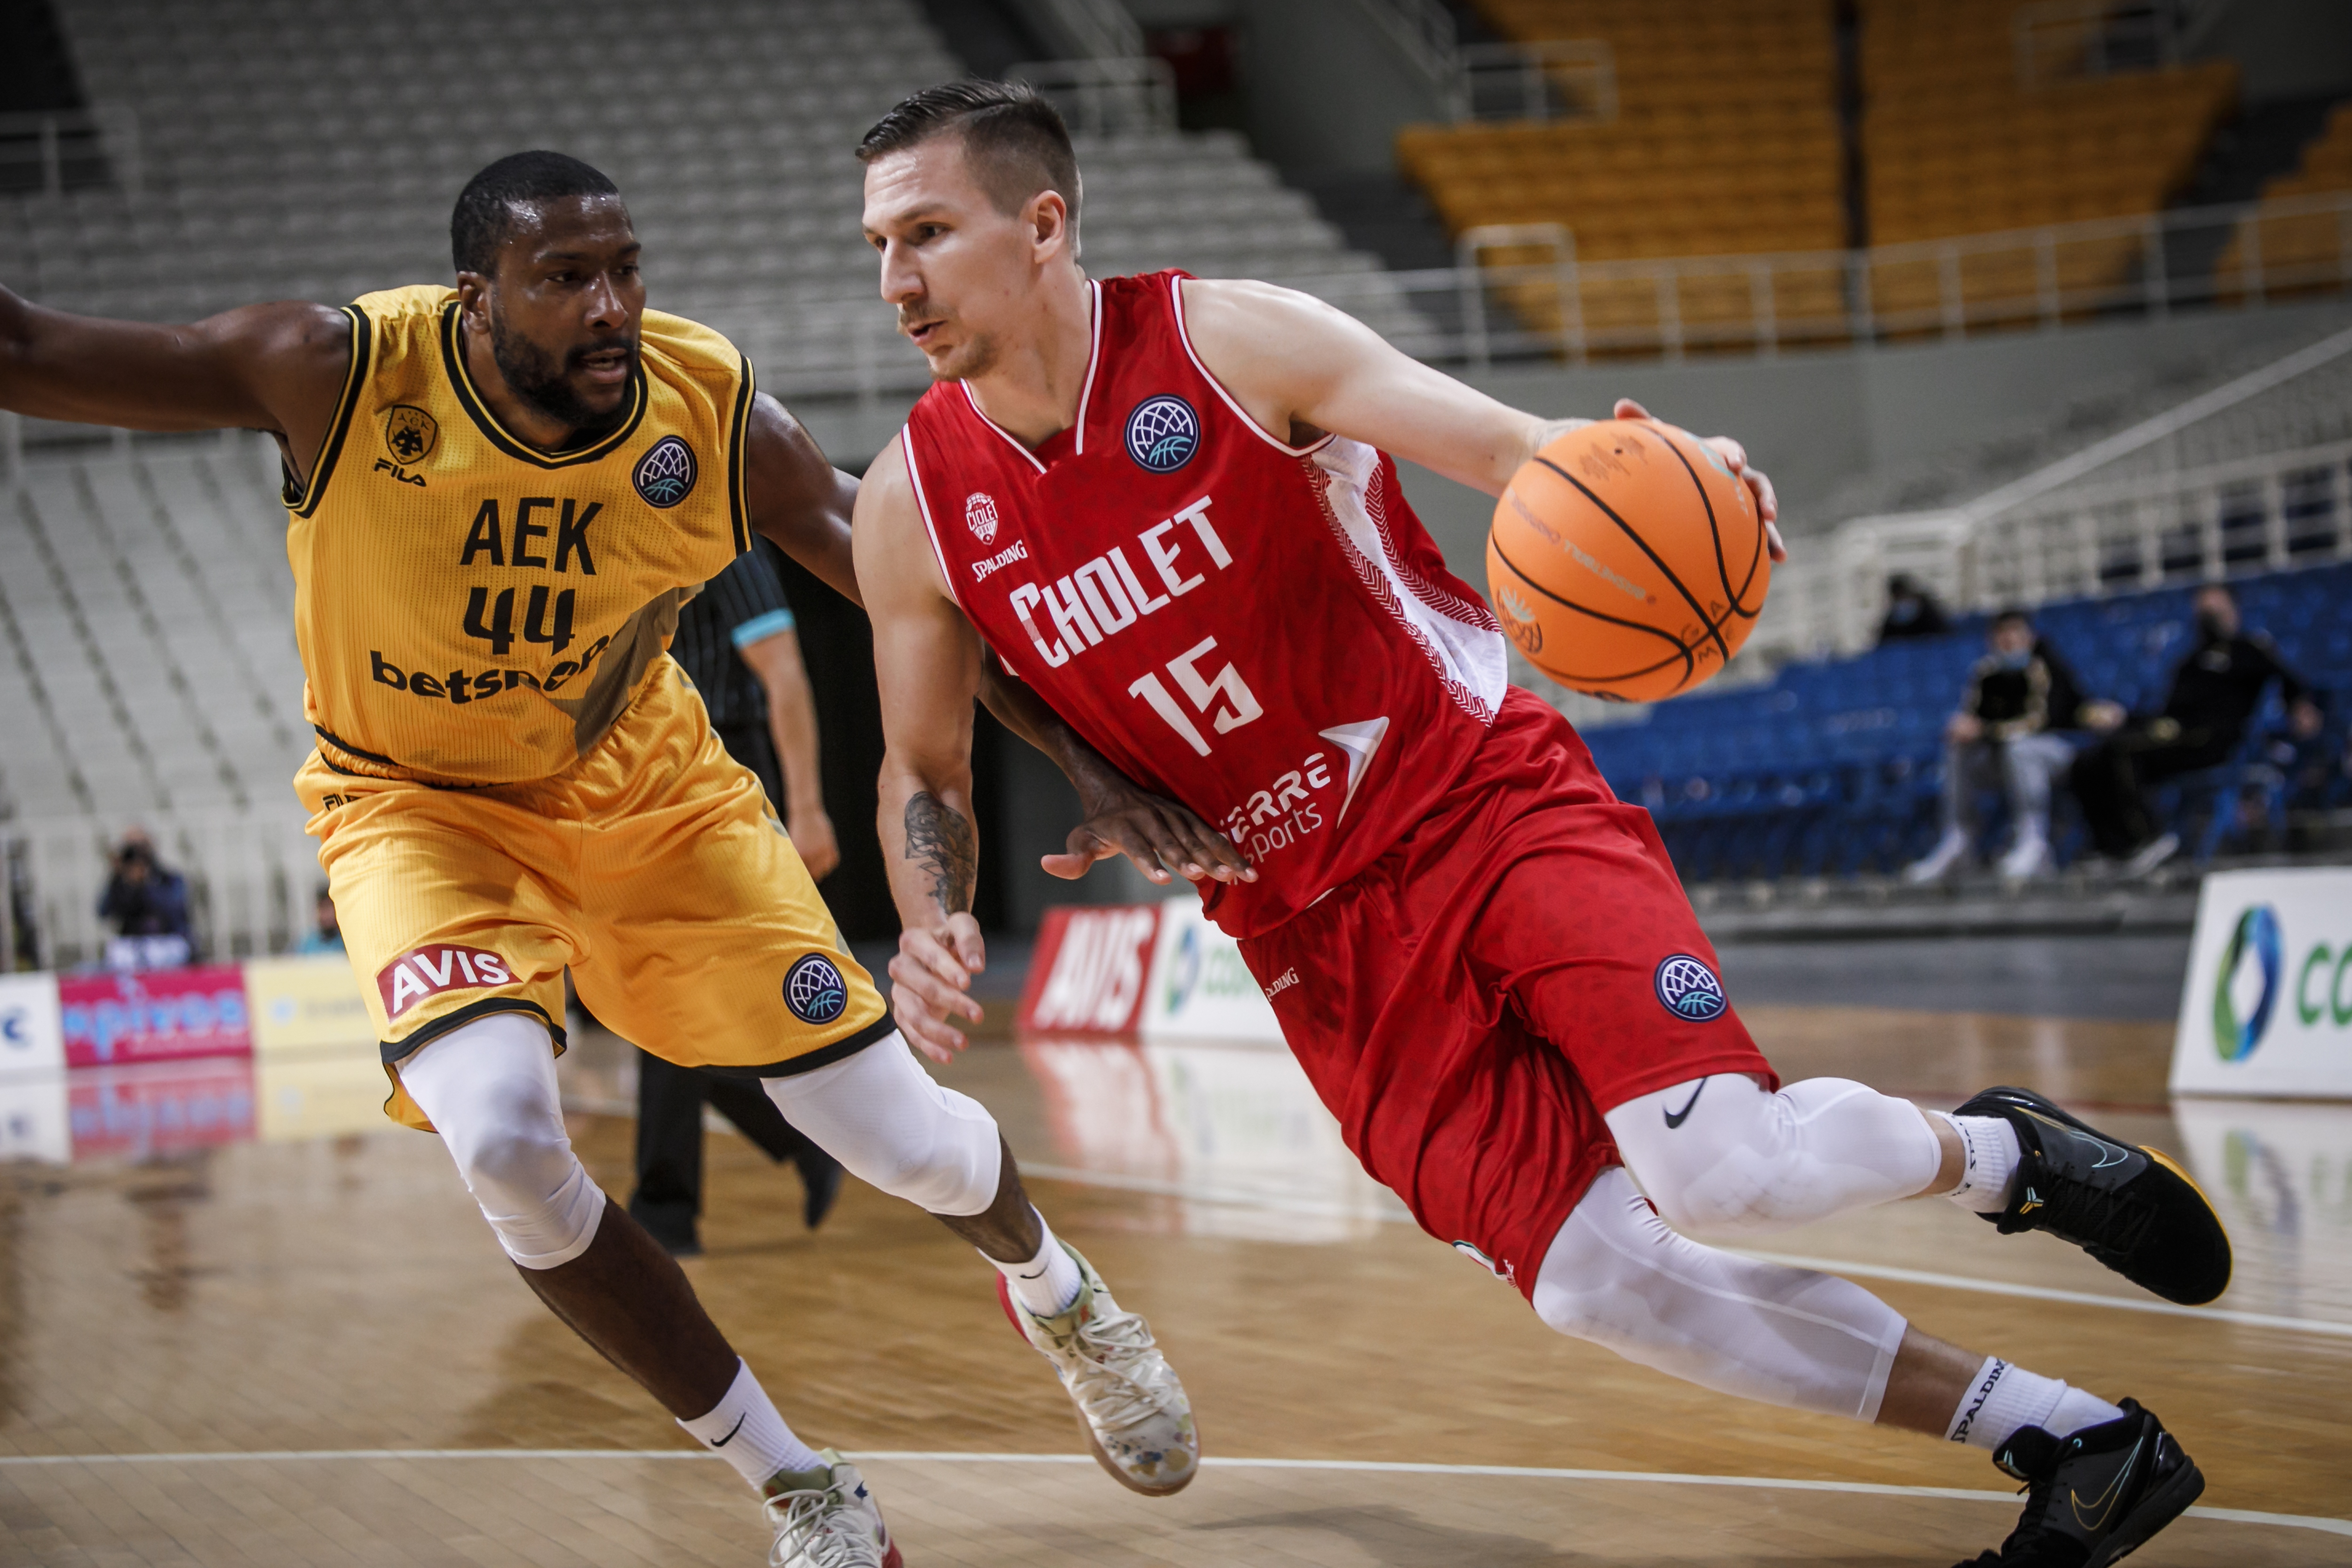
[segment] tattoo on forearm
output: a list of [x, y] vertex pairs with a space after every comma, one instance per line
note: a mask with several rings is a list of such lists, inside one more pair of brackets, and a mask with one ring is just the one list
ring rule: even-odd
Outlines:
[[977, 871], [977, 842], [971, 821], [928, 792], [917, 793], [908, 802], [905, 810], [906, 858], [928, 870], [933, 879], [932, 897], [949, 913], [970, 911]]

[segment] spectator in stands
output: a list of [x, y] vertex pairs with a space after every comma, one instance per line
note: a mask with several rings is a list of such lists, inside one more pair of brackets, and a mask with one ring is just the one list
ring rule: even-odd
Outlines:
[[1930, 854], [1906, 869], [1905, 879], [1915, 884], [1938, 879], [1964, 858], [1973, 843], [1967, 825], [1975, 794], [1996, 773], [2003, 783], [2014, 824], [2012, 846], [1999, 863], [2002, 877], [2020, 880], [2044, 873], [2052, 860], [2048, 832], [2052, 785], [2074, 762], [2086, 707], [2075, 677], [2053, 647], [2038, 636], [2026, 611], [2010, 608], [1995, 617], [1988, 630], [1989, 652], [1973, 666], [1958, 710], [1947, 722], [1941, 837]]
[[2290, 731], [2300, 740], [2318, 734], [2324, 719], [2305, 683], [2284, 666], [2266, 635], [2245, 632], [2233, 594], [2223, 585], [2209, 584], [2194, 596], [2197, 643], [2174, 672], [2162, 711], [2153, 717], [2129, 717], [2113, 703], [2095, 704], [2085, 719], [2106, 737], [2078, 759], [2071, 776], [2096, 850], [2124, 862], [2127, 874], [2144, 875], [2179, 851], [2178, 833], [2158, 830], [2147, 789], [2163, 780], [2221, 765], [2236, 752], [2269, 685], [2275, 679], [2289, 710]]
[[1950, 630], [1948, 614], [1927, 588], [1906, 573], [1891, 576], [1887, 584], [1888, 606], [1877, 638], [1881, 644], [1899, 639], [1943, 636]]
[[[839, 863], [839, 850], [823, 800], [814, 700], [772, 544], [759, 540], [683, 609], [672, 650], [705, 700], [714, 731], [730, 753], [758, 776], [813, 878], [821, 879]], [[758, 1084], [676, 1065], [640, 1049], [635, 1188], [629, 1213], [674, 1256], [698, 1255], [703, 1161], [703, 1108], [708, 1102], [774, 1162], [793, 1161], [804, 1184], [804, 1222], [814, 1229], [829, 1211], [842, 1182], [842, 1166], [792, 1126]]]
[[344, 953], [345, 946], [336, 910], [327, 883], [317, 885], [314, 899], [314, 924], [299, 943], [297, 952], [301, 954]]
[[110, 856], [110, 878], [98, 903], [99, 917], [114, 924], [116, 934], [107, 946], [107, 967], [126, 970], [169, 968], [187, 963], [192, 954], [192, 929], [184, 878], [159, 862], [151, 838], [142, 827], [129, 828]]

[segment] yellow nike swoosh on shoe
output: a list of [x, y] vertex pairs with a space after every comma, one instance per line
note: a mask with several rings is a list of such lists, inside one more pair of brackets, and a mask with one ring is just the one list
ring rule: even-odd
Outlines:
[[2093, 1500], [2101, 1505], [2096, 1520], [2086, 1518], [2084, 1513], [2084, 1500], [2070, 1487], [2070, 1505], [2077, 1521], [2085, 1530], [2097, 1531], [2102, 1529], [2120, 1497], [2124, 1483], [2135, 1471], [2139, 1452], [2147, 1442], [2144, 1435], [2135, 1445], [2124, 1466], [2118, 1470], [2102, 1497]]

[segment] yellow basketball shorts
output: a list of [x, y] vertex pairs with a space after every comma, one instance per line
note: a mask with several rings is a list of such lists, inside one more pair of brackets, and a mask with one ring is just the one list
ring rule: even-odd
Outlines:
[[789, 1075], [843, 1058], [890, 1032], [884, 1002], [853, 957], [753, 774], [725, 753], [690, 683], [667, 658], [605, 737], [567, 773], [532, 783], [459, 790], [339, 773], [314, 753], [296, 775], [352, 961], [394, 1088], [385, 1110], [398, 1122], [430, 1131], [429, 1123], [399, 1086], [396, 1063], [430, 1040], [472, 1019], [500, 1011], [528, 1012], [548, 1025], [556, 1050], [564, 1048], [562, 972], [569, 967], [582, 1001], [616, 1034], [670, 1061], [767, 1077]]

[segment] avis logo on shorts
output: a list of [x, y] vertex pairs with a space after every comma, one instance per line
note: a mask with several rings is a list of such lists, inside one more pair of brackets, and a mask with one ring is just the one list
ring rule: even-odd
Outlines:
[[435, 944], [404, 953], [379, 971], [377, 981], [387, 1019], [396, 1019], [419, 1002], [450, 990], [509, 985], [515, 981], [502, 956], [478, 948], [450, 944]]
[[1668, 1011], [1685, 1021], [1706, 1022], [1721, 1016], [1727, 1009], [1727, 999], [1719, 980], [1708, 965], [1695, 956], [1677, 953], [1660, 962], [1653, 980], [1658, 999]]
[[823, 954], [809, 953], [795, 963], [787, 973], [782, 991], [790, 1009], [803, 1021], [818, 1026], [835, 1022], [846, 1010], [847, 997], [845, 982], [837, 967]]

